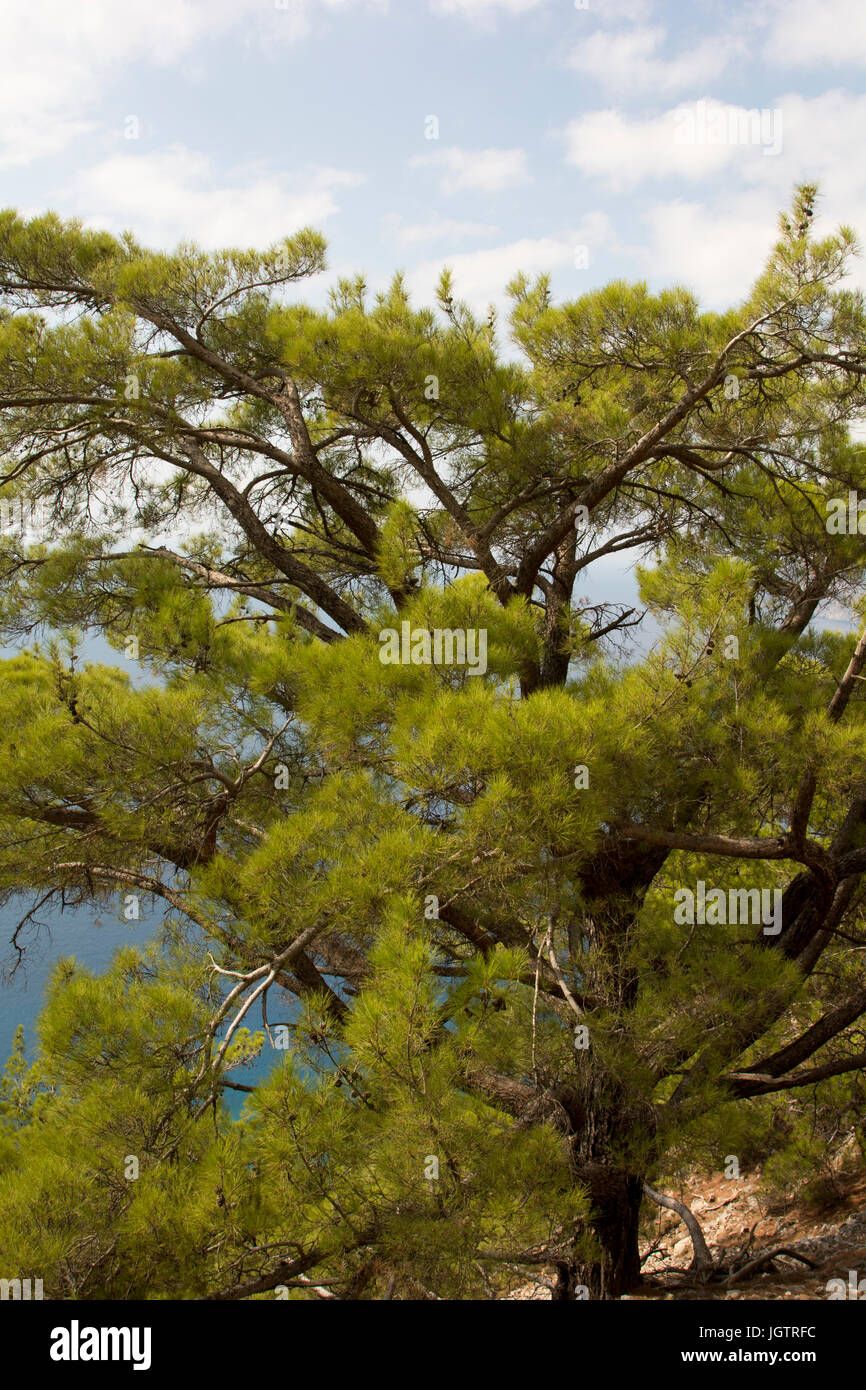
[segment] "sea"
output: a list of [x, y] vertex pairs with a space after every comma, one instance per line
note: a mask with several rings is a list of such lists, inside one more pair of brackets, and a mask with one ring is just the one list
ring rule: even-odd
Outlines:
[[[117, 949], [131, 944], [142, 948], [160, 934], [164, 914], [161, 905], [149, 906], [143, 899], [138, 920], [125, 921], [121, 914], [122, 896], [118, 894], [116, 911], [110, 907], [69, 907], [61, 910], [52, 899], [37, 915], [38, 928], [29, 922], [18, 936], [24, 951], [20, 961], [11, 940], [17, 926], [39, 898], [38, 891], [0, 906], [0, 1069], [4, 1067], [12, 1049], [17, 1027], [23, 1026], [28, 1060], [35, 1060], [38, 1042], [36, 1025], [52, 974], [60, 959], [73, 957], [78, 965], [98, 974], [107, 970]], [[148, 672], [110, 647], [100, 636], [89, 636], [82, 640], [79, 665], [89, 662], [110, 663], [128, 671], [132, 682], [139, 687], [152, 682]], [[249, 1086], [262, 1079], [281, 1056], [267, 1042], [259, 1059], [230, 1073], [232, 1080]], [[268, 1015], [271, 1025], [290, 1020], [290, 1011], [284, 1002], [289, 996], [277, 989]], [[226, 1090], [223, 1097], [232, 1116], [238, 1117], [244, 1103], [245, 1093]], [[2, 676], [2, 659], [16, 655], [16, 648], [0, 646], [0, 680]], [[260, 1017], [248, 1020], [252, 1031], [261, 1026]]]

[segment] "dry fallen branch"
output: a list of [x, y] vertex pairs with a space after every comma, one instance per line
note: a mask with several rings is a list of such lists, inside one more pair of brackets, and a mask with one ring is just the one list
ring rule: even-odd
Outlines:
[[814, 1269], [819, 1268], [818, 1264], [803, 1254], [788, 1246], [779, 1246], [765, 1252], [738, 1270], [730, 1274], [725, 1281], [725, 1287], [730, 1287], [736, 1282], [759, 1270], [777, 1256], [784, 1255], [799, 1261]]

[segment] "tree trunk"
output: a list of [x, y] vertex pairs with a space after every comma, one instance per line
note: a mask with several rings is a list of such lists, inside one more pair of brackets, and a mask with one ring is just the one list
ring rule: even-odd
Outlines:
[[[595, 1258], [575, 1249], [575, 1258], [558, 1266], [554, 1299], [586, 1298], [604, 1300], [619, 1298], [640, 1283], [639, 1222], [644, 1177], [634, 1169], [646, 1165], [657, 1121], [651, 1100], [629, 1089], [617, 1062], [612, 1066], [594, 1053], [591, 1043], [589, 1050], [575, 1053], [576, 1076], [567, 1100], [562, 1098], [570, 1129], [572, 1169], [576, 1182], [586, 1190], [591, 1208], [588, 1225], [600, 1250]], [[606, 1006], [626, 1020], [637, 1002], [639, 979], [634, 964], [629, 960], [628, 941], [648, 883], [656, 873], [657, 861], [630, 850], [611, 856], [601, 856], [583, 882], [583, 901], [578, 932], [572, 927], [569, 935], [573, 970], [587, 994], [603, 1000]]]
[[[590, 1300], [614, 1300], [640, 1283], [639, 1218], [643, 1187], [642, 1179], [636, 1175], [613, 1169], [599, 1169], [593, 1174], [584, 1174], [583, 1179], [589, 1188], [595, 1215], [591, 1221], [591, 1228], [601, 1248], [600, 1260], [585, 1262], [576, 1261], [570, 1268], [571, 1293], [554, 1293], [554, 1297], [587, 1297], [586, 1293], [576, 1293], [581, 1287], [587, 1290]], [[560, 1273], [557, 1269], [557, 1286], [560, 1281]]]

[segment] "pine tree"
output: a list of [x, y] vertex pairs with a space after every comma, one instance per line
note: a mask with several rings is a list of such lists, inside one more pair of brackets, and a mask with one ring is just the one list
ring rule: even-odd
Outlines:
[[[264, 252], [162, 254], [55, 217], [0, 216], [0, 500], [46, 520], [40, 533], [7, 526], [0, 535], [0, 631], [30, 645], [0, 667], [0, 894], [50, 911], [68, 903], [164, 904], [165, 938], [144, 952], [125, 948], [103, 978], [61, 961], [42, 1018], [35, 1070], [16, 1052], [0, 1094], [0, 1251], [3, 1267], [42, 1277], [49, 1297], [490, 1298], [543, 1269], [555, 1270], [554, 1298], [616, 1298], [639, 1280], [638, 1224], [647, 1187], [694, 1155], [716, 1166], [772, 1135], [780, 1103], [816, 1092], [844, 1110], [866, 1060], [856, 1041], [866, 1007], [860, 882], [866, 867], [866, 728], [859, 691], [866, 641], [809, 626], [832, 599], [865, 613], [857, 505], [866, 459], [848, 432], [865, 407], [866, 319], [862, 297], [841, 283], [856, 242], [850, 228], [816, 239], [813, 188], [803, 187], [749, 296], [725, 314], [702, 312], [690, 292], [616, 283], [557, 306], [546, 278], [513, 280], [509, 344], [455, 298], [446, 272], [434, 308], [413, 308], [401, 277], [372, 299], [361, 279], [338, 283], [325, 310], [300, 303], [295, 286], [325, 269], [324, 242], [307, 230]], [[640, 600], [659, 635], [630, 646], [642, 612], [578, 597], [585, 570], [607, 556], [639, 562]], [[96, 632], [146, 670], [147, 682], [80, 657], [79, 633]], [[264, 1049], [274, 1064], [256, 1085], [238, 1078]], [[249, 1089], [240, 1122], [229, 1118], [224, 1092]]]

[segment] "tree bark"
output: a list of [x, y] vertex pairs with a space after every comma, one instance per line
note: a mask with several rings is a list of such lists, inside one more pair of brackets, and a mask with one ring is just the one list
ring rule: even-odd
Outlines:
[[590, 1300], [613, 1300], [632, 1290], [641, 1280], [639, 1246], [639, 1220], [643, 1183], [639, 1176], [612, 1168], [599, 1168], [588, 1181], [594, 1210], [591, 1229], [600, 1247], [600, 1259], [575, 1262], [572, 1287], [585, 1286]]
[[645, 1183], [644, 1190], [648, 1196], [660, 1206], [676, 1212], [686, 1225], [692, 1243], [693, 1255], [690, 1270], [700, 1273], [713, 1269], [714, 1263], [698, 1220], [684, 1202], [656, 1191]]

